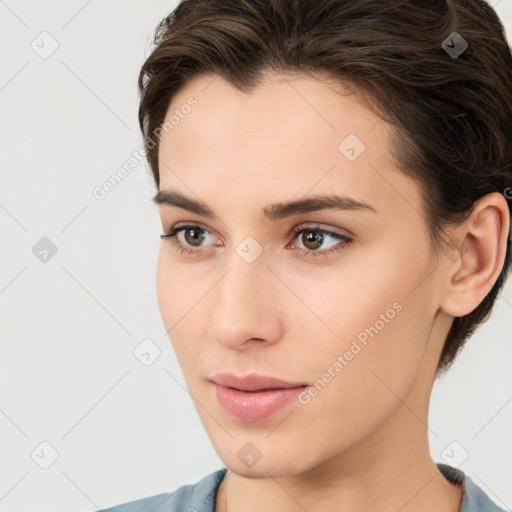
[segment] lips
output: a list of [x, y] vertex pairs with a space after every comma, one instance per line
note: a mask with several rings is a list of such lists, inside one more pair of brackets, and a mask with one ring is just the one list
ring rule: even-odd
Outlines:
[[241, 421], [258, 421], [268, 418], [286, 405], [299, 395], [307, 385], [306, 383], [285, 381], [274, 377], [254, 374], [243, 377], [228, 373], [215, 374], [210, 380], [215, 389], [218, 402], [231, 417]]
[[215, 383], [222, 386], [237, 389], [243, 391], [258, 391], [270, 389], [283, 389], [300, 387], [308, 385], [307, 383], [299, 382], [291, 382], [283, 380], [270, 376], [251, 374], [243, 377], [239, 377], [231, 373], [220, 373], [213, 376], [211, 380]]

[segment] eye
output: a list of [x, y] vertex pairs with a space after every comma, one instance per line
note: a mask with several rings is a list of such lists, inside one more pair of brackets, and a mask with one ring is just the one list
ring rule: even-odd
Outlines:
[[[299, 247], [295, 250], [302, 256], [314, 258], [319, 257], [324, 257], [342, 250], [352, 242], [352, 238], [344, 234], [335, 232], [322, 228], [318, 225], [310, 227], [299, 226], [293, 229], [289, 236], [289, 240], [293, 240], [297, 238], [301, 235], [299, 239], [304, 248]], [[173, 227], [167, 233], [159, 235], [162, 240], [170, 240], [180, 254], [185, 254], [194, 255], [204, 252], [202, 242], [208, 239], [209, 236], [213, 236], [211, 232], [199, 225], [195, 224], [190, 224], [186, 225], [177, 225]], [[339, 242], [329, 248], [322, 250], [318, 249], [329, 239]]]
[[[191, 224], [189, 225], [180, 225], [172, 227], [167, 233], [160, 235], [160, 238], [166, 240], [170, 240], [180, 254], [194, 254], [203, 252], [200, 244], [207, 238], [207, 234], [211, 235], [211, 232], [198, 225]], [[199, 249], [189, 248], [191, 247], [195, 247]], [[178, 235], [184, 235], [181, 237]]]
[[[297, 250], [301, 255], [314, 258], [317, 257], [325, 257], [333, 253], [336, 253], [346, 248], [353, 240], [353, 239], [346, 235], [321, 228], [318, 224], [317, 226], [310, 227], [298, 226], [291, 231], [292, 239], [299, 238], [300, 243], [306, 248], [304, 249], [299, 247]], [[338, 241], [338, 243], [331, 246], [330, 248], [319, 251], [319, 247], [324, 244], [326, 239]]]

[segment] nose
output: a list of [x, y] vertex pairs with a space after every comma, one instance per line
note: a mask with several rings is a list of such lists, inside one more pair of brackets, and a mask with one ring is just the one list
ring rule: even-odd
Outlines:
[[255, 262], [247, 263], [235, 253], [230, 261], [232, 263], [227, 273], [218, 284], [216, 289], [214, 313], [209, 331], [210, 337], [224, 347], [233, 350], [244, 350], [255, 345], [266, 346], [275, 343], [282, 335], [278, 297], [276, 293], [276, 279], [261, 255]]

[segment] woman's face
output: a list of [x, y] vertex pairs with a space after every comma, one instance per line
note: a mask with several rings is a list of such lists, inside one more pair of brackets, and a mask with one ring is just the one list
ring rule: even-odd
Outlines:
[[[161, 314], [200, 418], [219, 456], [232, 471], [245, 476], [290, 475], [310, 470], [335, 456], [346, 454], [376, 434], [397, 412], [403, 400], [421, 416], [430, 392], [423, 376], [432, 379], [442, 342], [432, 334], [439, 303], [436, 262], [431, 258], [418, 185], [396, 169], [387, 148], [390, 127], [350, 96], [341, 95], [316, 79], [303, 75], [267, 75], [269, 80], [246, 96], [219, 77], [195, 78], [173, 98], [165, 119], [173, 115], [172, 128], [163, 134], [159, 154], [160, 192], [175, 192], [190, 199], [177, 207], [170, 196], [158, 206], [164, 232], [187, 225], [171, 239], [162, 241], [157, 268], [157, 291]], [[234, 391], [211, 382], [225, 372], [241, 377], [256, 374], [307, 386], [277, 391]], [[336, 207], [307, 211], [307, 207], [285, 208], [274, 205], [337, 196], [343, 198]], [[253, 382], [257, 389], [280, 386], [262, 380]], [[201, 212], [187, 209], [194, 201], [207, 205]]]

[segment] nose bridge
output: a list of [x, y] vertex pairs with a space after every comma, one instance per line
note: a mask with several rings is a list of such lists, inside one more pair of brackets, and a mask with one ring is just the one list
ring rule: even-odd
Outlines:
[[269, 289], [271, 274], [262, 255], [251, 262], [246, 261], [242, 256], [234, 252], [228, 263], [229, 269], [218, 284], [211, 330], [212, 335], [216, 341], [227, 347], [236, 348], [243, 344], [250, 339], [270, 340], [276, 333], [275, 329], [277, 325], [277, 308], [273, 307], [273, 295]]

